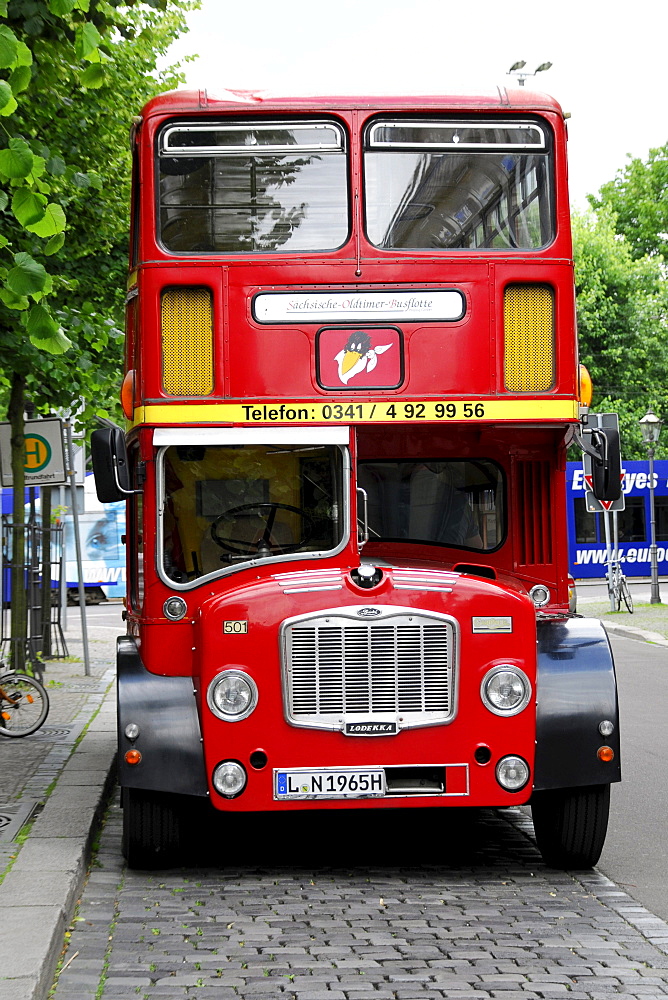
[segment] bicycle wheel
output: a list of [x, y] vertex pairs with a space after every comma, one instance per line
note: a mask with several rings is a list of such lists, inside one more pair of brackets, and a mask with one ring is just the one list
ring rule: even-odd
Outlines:
[[633, 613], [633, 602], [626, 578], [621, 577], [619, 591], [629, 613]]
[[49, 709], [49, 700], [46, 690], [37, 680], [29, 676], [14, 672], [0, 675], [0, 735], [16, 738], [32, 734], [43, 724], [47, 717]]
[[612, 600], [613, 610], [619, 611], [621, 606], [621, 601], [620, 582], [616, 573], [614, 573], [609, 587], [609, 595]]

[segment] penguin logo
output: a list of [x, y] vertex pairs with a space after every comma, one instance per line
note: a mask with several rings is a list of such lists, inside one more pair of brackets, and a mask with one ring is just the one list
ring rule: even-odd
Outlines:
[[343, 349], [336, 354], [334, 359], [337, 363], [339, 378], [343, 384], [347, 384], [351, 378], [363, 372], [372, 372], [378, 364], [378, 357], [388, 350], [393, 344], [382, 345], [373, 348], [369, 334], [365, 331], [356, 331], [350, 335]]

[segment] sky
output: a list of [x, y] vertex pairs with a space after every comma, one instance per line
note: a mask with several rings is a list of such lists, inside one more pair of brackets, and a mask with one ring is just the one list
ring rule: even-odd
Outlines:
[[628, 6], [595, 0], [515, 1], [511, 4], [484, 0], [361, 0], [254, 0], [251, 4], [229, 0], [202, 0], [202, 9], [188, 14], [189, 32], [171, 46], [168, 63], [197, 53], [198, 59], [185, 65], [188, 88], [204, 88], [213, 94], [238, 89], [267, 91], [284, 96], [347, 94], [436, 94], [486, 92], [498, 86], [513, 86], [513, 78], [506, 73], [514, 62], [526, 60], [525, 72], [533, 72], [542, 62], [552, 62], [552, 68], [527, 79], [525, 89], [541, 90], [554, 96], [569, 115], [569, 150], [571, 201], [574, 208], [586, 208], [586, 194], [595, 193], [627, 163], [627, 154], [645, 160], [650, 149], [668, 143], [667, 5], [664, 0], [636, 0]]

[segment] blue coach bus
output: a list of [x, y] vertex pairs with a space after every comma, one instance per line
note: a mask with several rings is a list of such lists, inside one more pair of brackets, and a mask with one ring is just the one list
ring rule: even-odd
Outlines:
[[[96, 604], [106, 599], [123, 598], [126, 592], [126, 571], [123, 539], [125, 531], [125, 501], [104, 505], [97, 498], [93, 476], [89, 474], [86, 478], [80, 504], [83, 508], [79, 513], [83, 579], [86, 603]], [[70, 603], [78, 603], [79, 598], [75, 535], [71, 508], [67, 507], [57, 521], [64, 526], [65, 566], [67, 592]], [[10, 593], [10, 574], [5, 538], [3, 542], [3, 598], [6, 602]], [[6, 488], [1, 492], [2, 516], [11, 518], [13, 498], [12, 488]], [[36, 508], [39, 512], [39, 487], [36, 491]], [[53, 504], [58, 504], [58, 493], [54, 491]], [[30, 497], [26, 488], [25, 501], [27, 506]], [[58, 586], [58, 579], [52, 581], [54, 587]]]
[[[617, 535], [620, 558], [626, 576], [650, 576], [650, 486], [648, 461], [624, 461], [622, 467], [624, 472], [623, 489], [625, 509], [617, 513]], [[603, 515], [587, 512], [585, 502], [585, 487], [582, 464], [577, 462], [569, 462], [567, 468], [567, 499], [570, 572], [575, 579], [604, 578], [606, 569], [605, 525]], [[654, 465], [655, 513], [658, 567], [660, 576], [668, 574], [668, 460], [655, 460]], [[611, 539], [614, 521], [610, 514]]]

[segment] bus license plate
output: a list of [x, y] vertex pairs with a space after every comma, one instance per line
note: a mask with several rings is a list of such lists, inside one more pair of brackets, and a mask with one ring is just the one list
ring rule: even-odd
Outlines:
[[381, 797], [386, 794], [385, 772], [381, 769], [362, 769], [341, 768], [337, 769], [276, 769], [274, 773], [275, 777], [275, 800], [300, 799], [324, 799]]

